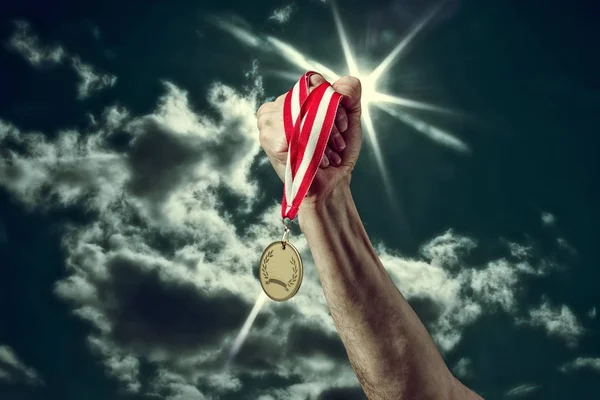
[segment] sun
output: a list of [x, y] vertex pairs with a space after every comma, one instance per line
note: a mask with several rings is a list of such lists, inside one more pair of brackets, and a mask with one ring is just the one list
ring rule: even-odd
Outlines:
[[358, 74], [356, 77], [360, 80], [361, 84], [363, 104], [368, 107], [370, 103], [375, 103], [380, 100], [376, 87], [377, 87], [377, 80], [372, 78], [370, 75], [364, 75]]

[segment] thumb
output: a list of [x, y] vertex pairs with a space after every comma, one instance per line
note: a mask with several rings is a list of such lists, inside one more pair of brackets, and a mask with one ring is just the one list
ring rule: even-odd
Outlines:
[[358, 78], [351, 76], [343, 76], [332, 84], [333, 89], [337, 92], [343, 95], [341, 103], [346, 110], [348, 114], [356, 114], [360, 115], [361, 111], [361, 83]]
[[324, 77], [321, 75], [317, 73], [313, 74], [309, 77], [309, 94], [314, 89], [321, 84], [326, 81]]

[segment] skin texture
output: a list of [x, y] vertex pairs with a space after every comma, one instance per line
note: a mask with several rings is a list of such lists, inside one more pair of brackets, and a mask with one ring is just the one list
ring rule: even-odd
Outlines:
[[[362, 138], [360, 97], [361, 93], [360, 81], [353, 77], [343, 77], [332, 84], [335, 90], [344, 95], [336, 117], [336, 122], [323, 160], [307, 196], [303, 201], [298, 217], [300, 226], [306, 237], [316, 265], [331, 314], [352, 366], [368, 399], [396, 399], [425, 400], [450, 399], [473, 400], [482, 398], [458, 381], [450, 372], [426, 329], [386, 272], [369, 239], [355, 205], [350, 188], [352, 172], [360, 153]], [[288, 147], [283, 126], [283, 95], [273, 102], [263, 104], [257, 114], [261, 145], [268, 156], [274, 169], [281, 179], [284, 173]], [[311, 88], [324, 81], [320, 75], [312, 75]]]

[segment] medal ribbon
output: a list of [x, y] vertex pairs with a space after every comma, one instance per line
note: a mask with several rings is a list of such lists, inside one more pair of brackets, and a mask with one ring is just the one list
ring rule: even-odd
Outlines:
[[284, 104], [283, 113], [284, 128], [288, 144], [288, 151], [285, 171], [284, 190], [282, 204], [282, 219], [288, 218], [291, 222], [298, 213], [299, 208], [313, 181], [326, 148], [342, 95], [336, 92], [328, 82], [323, 82], [309, 93], [310, 76], [317, 73], [313, 71], [307, 71], [286, 95]]

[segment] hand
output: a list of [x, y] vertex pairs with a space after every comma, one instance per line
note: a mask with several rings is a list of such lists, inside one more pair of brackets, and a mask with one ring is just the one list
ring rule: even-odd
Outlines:
[[[337, 187], [341, 185], [349, 185], [351, 178], [351, 174], [359, 156], [362, 143], [361, 112], [361, 85], [358, 78], [347, 76], [339, 79], [332, 84], [333, 89], [343, 95], [327, 147], [319, 168], [307, 195], [303, 201], [302, 207], [309, 207], [317, 205], [330, 193]], [[260, 107], [257, 113], [257, 123], [260, 133], [260, 142], [278, 176], [283, 180], [287, 158], [288, 145], [283, 126], [283, 109], [285, 93], [272, 102], [267, 102]], [[310, 78], [310, 91], [326, 80], [320, 75], [314, 74]]]

